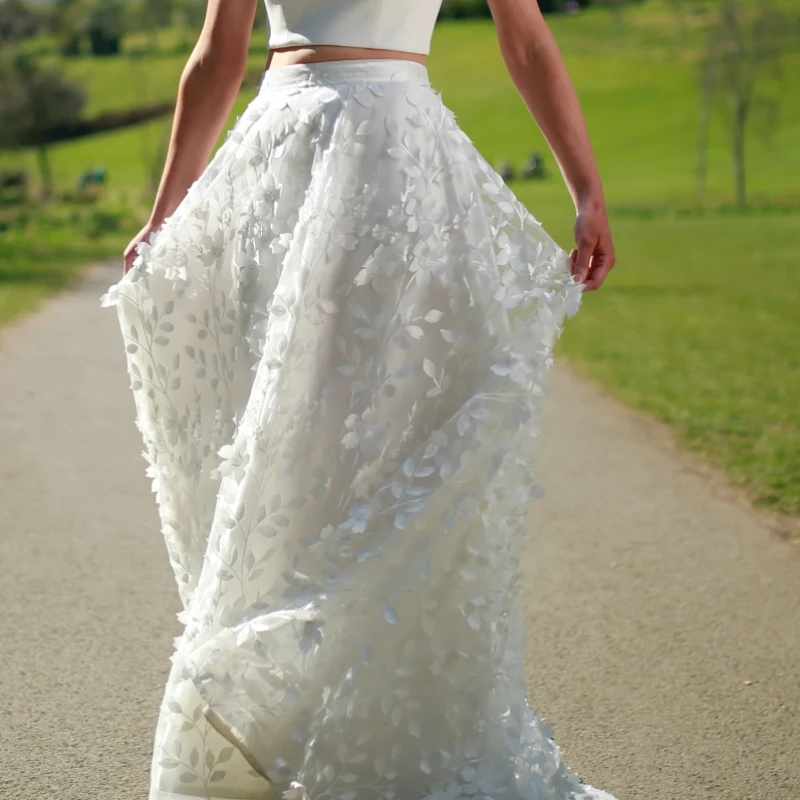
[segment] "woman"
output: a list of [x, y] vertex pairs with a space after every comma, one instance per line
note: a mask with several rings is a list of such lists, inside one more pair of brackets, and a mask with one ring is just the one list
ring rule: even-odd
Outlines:
[[533, 0], [493, 0], [492, 9], [508, 69], [554, 151], [576, 205], [576, 249], [567, 256], [520, 204], [465, 137], [428, 83], [425, 60], [438, 7], [436, 0], [314, 0], [267, 1], [271, 55], [258, 95], [204, 170], [241, 83], [256, 0], [210, 0], [205, 26], [182, 78], [169, 153], [151, 219], [125, 252], [126, 274], [104, 299], [117, 307], [151, 477], [184, 608], [156, 736], [150, 799], [275, 797], [344, 800], [455, 798], [558, 800], [610, 797], [578, 781], [526, 700], [522, 666], [523, 632], [518, 561], [527, 503], [533, 496], [532, 454], [542, 385], [563, 318], [577, 309], [580, 293], [600, 287], [614, 261], [601, 186], [576, 97], [557, 49]]

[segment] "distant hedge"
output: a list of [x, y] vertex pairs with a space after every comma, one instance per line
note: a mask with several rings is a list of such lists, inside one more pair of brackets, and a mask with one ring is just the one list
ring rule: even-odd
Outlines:
[[[444, 0], [439, 15], [439, 19], [457, 19], [470, 18], [491, 17], [487, 0]], [[538, 0], [539, 6], [543, 13], [563, 11], [569, 0]], [[590, 0], [577, 0], [580, 6], [586, 6], [590, 4]]]

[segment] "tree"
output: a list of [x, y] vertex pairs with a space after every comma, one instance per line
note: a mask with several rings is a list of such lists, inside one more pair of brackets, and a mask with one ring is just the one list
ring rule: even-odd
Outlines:
[[79, 56], [87, 40], [92, 54], [98, 56], [112, 55], [120, 53], [128, 15], [126, 0], [54, 0], [53, 10], [50, 14], [60, 46], [62, 57]]
[[[759, 0], [757, 8], [752, 10], [740, 0], [720, 0], [719, 14], [711, 27], [700, 71], [701, 99], [701, 124], [707, 129], [710, 105], [715, 102], [721, 105], [730, 135], [731, 154], [736, 200], [739, 206], [746, 206], [746, 134], [750, 123], [758, 121], [765, 136], [769, 136], [777, 122], [780, 95], [776, 85], [781, 73], [781, 59], [790, 42], [787, 22], [783, 14], [774, 8], [770, 0]], [[701, 135], [697, 161], [704, 164], [708, 133]], [[700, 166], [697, 175], [700, 182]]]
[[61, 56], [68, 57], [80, 55], [82, 39], [84, 39], [90, 11], [88, 4], [83, 0], [56, 0], [54, 15]]
[[[187, 50], [191, 49], [204, 22], [205, 12], [204, 6], [192, 0], [174, 0], [175, 11], [180, 27], [180, 50]], [[256, 17], [265, 12], [265, 7], [263, 3], [259, 3], [256, 12]]]
[[36, 147], [44, 197], [52, 195], [53, 180], [49, 160], [48, 144], [61, 127], [73, 124], [79, 119], [85, 99], [83, 89], [65, 81], [57, 71], [40, 69], [28, 55], [15, 54], [0, 60], [0, 148]]
[[149, 50], [154, 53], [159, 50], [158, 31], [170, 25], [173, 13], [173, 0], [139, 0], [140, 28], [149, 32]]
[[6, 0], [0, 3], [0, 44], [10, 43], [33, 36], [36, 32], [38, 25], [38, 18], [22, 0]]
[[124, 9], [120, 0], [97, 0], [91, 7], [86, 29], [89, 39], [92, 54], [97, 56], [114, 55], [120, 52], [122, 39], [124, 32]]

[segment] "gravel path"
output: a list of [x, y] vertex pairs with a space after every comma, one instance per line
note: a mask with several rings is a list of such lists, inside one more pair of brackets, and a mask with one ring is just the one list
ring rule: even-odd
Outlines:
[[[527, 554], [528, 672], [532, 704], [553, 724], [569, 764], [589, 782], [628, 800], [796, 800], [800, 792], [800, 551], [775, 537], [753, 513], [716, 493], [637, 418], [561, 367], [555, 371], [540, 465], [547, 496], [531, 513], [531, 535]], [[144, 800], [153, 728], [177, 623], [178, 602], [144, 468], [115, 315], [98, 307], [98, 297], [115, 276], [113, 267], [94, 270], [79, 287], [0, 335], [0, 477], [1, 650], [0, 800]]]

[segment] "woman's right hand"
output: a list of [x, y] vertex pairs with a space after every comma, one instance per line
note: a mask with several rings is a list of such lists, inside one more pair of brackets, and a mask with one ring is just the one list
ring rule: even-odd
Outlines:
[[125, 274], [130, 270], [137, 255], [137, 245], [142, 242], [148, 243], [152, 233], [160, 228], [160, 224], [151, 219], [147, 223], [136, 235], [130, 242], [125, 249], [123, 254], [124, 260], [124, 272]]
[[588, 200], [579, 204], [574, 229], [575, 240], [577, 247], [570, 253], [574, 281], [583, 284], [586, 291], [592, 291], [600, 288], [616, 260], [608, 218], [603, 199], [594, 201]]

